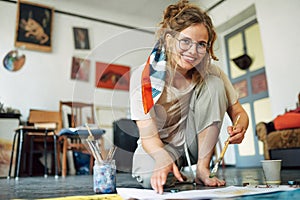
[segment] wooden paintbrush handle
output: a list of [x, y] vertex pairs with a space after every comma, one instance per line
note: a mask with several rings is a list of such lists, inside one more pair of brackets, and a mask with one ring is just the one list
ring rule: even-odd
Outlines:
[[225, 146], [224, 146], [222, 151], [220, 155], [220, 160], [222, 160], [226, 151], [229, 144], [229, 138], [228, 138], [225, 143]]
[[[230, 136], [229, 136], [225, 143], [225, 145], [220, 155], [220, 160], [222, 160], [226, 151], [229, 144], [229, 140]], [[239, 114], [233, 126], [234, 129], [237, 125], [239, 121], [240, 117], [240, 116]]]
[[239, 114], [233, 126], [234, 129], [237, 125], [239, 121], [240, 117], [240, 116]]
[[93, 137], [92, 133], [87, 123], [85, 125], [87, 128], [89, 135]]

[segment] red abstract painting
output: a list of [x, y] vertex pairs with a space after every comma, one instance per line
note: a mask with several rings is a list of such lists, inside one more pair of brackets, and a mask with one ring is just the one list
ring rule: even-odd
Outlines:
[[95, 84], [97, 88], [117, 89], [120, 90], [129, 90], [130, 72], [130, 67], [128, 66], [113, 64], [104, 63], [100, 62], [96, 62], [96, 82]]

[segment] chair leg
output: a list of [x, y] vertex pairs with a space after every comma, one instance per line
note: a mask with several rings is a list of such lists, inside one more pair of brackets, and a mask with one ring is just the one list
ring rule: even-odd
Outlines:
[[12, 166], [14, 158], [14, 153], [15, 147], [16, 137], [18, 133], [17, 131], [16, 131], [13, 138], [13, 143], [11, 153], [10, 162], [8, 175], [8, 179], [10, 179], [11, 175]]
[[44, 177], [47, 177], [48, 175], [48, 171], [47, 156], [47, 136], [48, 132], [46, 131], [45, 130], [44, 145], [44, 160], [45, 164], [44, 165]]
[[66, 176], [67, 168], [67, 151], [68, 141], [66, 136], [63, 136], [63, 151], [62, 166], [62, 177], [65, 177]]
[[59, 177], [58, 176], [58, 169], [57, 154], [57, 145], [56, 147], [57, 143], [57, 138], [54, 132], [53, 136], [54, 144], [54, 159], [55, 173], [55, 178]]
[[89, 174], [92, 175], [93, 173], [94, 159], [94, 158], [90, 153], [90, 163]]
[[57, 137], [56, 141], [57, 139], [56, 149], [57, 155], [57, 159], [56, 163], [57, 161], [57, 166], [58, 174], [62, 172], [61, 169], [61, 154], [60, 156], [61, 152], [61, 148], [60, 144], [61, 146], [61, 141], [59, 137]]
[[34, 143], [33, 145], [34, 136], [30, 136], [30, 149], [29, 164], [29, 176], [32, 176], [32, 167], [33, 153], [34, 148], [33, 147]]

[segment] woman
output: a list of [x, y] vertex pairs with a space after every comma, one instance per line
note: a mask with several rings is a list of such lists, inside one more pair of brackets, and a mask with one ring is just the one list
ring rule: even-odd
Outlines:
[[199, 8], [185, 0], [181, 0], [176, 4], [168, 6], [164, 12], [163, 20], [157, 34], [158, 41], [147, 62], [132, 73], [130, 89], [131, 113], [132, 119], [136, 120], [140, 135], [137, 148], [134, 154], [132, 174], [146, 188], [152, 188], [157, 192], [161, 194], [169, 176], [174, 175], [178, 181], [184, 181], [185, 177], [180, 172], [180, 168], [188, 163], [197, 164], [195, 182], [210, 186], [224, 186], [226, 182], [215, 177], [209, 178], [210, 171], [209, 166], [218, 137], [225, 112], [229, 114], [232, 121], [236, 120], [239, 115], [240, 119], [235, 128], [229, 125], [228, 130], [230, 137], [230, 143], [234, 144], [241, 143], [248, 126], [248, 116], [238, 101], [238, 97], [226, 75], [216, 66], [210, 63], [211, 59], [217, 60], [213, 50], [213, 45], [216, 39], [215, 31], [209, 16]]

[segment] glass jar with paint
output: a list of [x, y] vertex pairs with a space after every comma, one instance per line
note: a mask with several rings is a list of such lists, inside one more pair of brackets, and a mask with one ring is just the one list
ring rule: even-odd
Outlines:
[[115, 160], [104, 160], [100, 162], [96, 160], [93, 169], [93, 188], [95, 193], [100, 194], [111, 194], [116, 193], [116, 169]]

